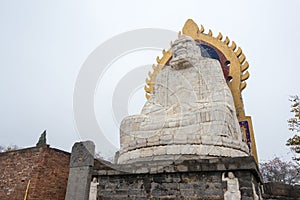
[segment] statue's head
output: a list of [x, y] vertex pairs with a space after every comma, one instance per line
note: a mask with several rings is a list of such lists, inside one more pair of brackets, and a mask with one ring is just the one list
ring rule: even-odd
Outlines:
[[228, 172], [228, 177], [231, 179], [235, 178], [234, 174], [232, 172]]
[[189, 67], [192, 65], [192, 61], [197, 58], [201, 57], [201, 53], [200, 49], [192, 38], [188, 36], [183, 35], [176, 40], [174, 42], [172, 45], [172, 52], [173, 56], [170, 64], [171, 64], [172, 67], [176, 69], [181, 69]]

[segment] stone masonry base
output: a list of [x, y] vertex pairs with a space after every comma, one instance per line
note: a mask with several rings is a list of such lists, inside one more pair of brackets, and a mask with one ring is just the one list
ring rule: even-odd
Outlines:
[[99, 182], [98, 191], [98, 199], [114, 199], [118, 200], [133, 199], [201, 199], [219, 200], [224, 199], [224, 193], [227, 188], [227, 183], [222, 180], [222, 173], [233, 172], [239, 181], [239, 187], [241, 194], [243, 200], [253, 200], [254, 191], [258, 196], [261, 190], [262, 180], [257, 165], [253, 157], [239, 157], [235, 158], [224, 158], [208, 159], [190, 160], [174, 162], [163, 161], [151, 162], [142, 162], [131, 164], [115, 165], [107, 163], [106, 165], [94, 166], [93, 177], [97, 177]]

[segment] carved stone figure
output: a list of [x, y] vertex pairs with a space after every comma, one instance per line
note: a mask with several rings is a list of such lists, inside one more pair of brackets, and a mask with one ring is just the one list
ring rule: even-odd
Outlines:
[[246, 143], [242, 141], [242, 134], [237, 120], [236, 113], [231, 92], [224, 78], [220, 64], [218, 60], [202, 57], [200, 50], [193, 39], [187, 36], [183, 36], [172, 43], [172, 48], [173, 56], [170, 62], [170, 66], [165, 66], [157, 76], [154, 86], [153, 93], [144, 106], [140, 115], [135, 115], [127, 117], [122, 121], [120, 129], [120, 138], [121, 148], [119, 154], [118, 163], [129, 163], [146, 160], [164, 160], [193, 159], [219, 157], [230, 157], [247, 156], [249, 151]]
[[95, 177], [94, 177], [90, 185], [90, 187], [89, 200], [97, 200], [97, 186], [100, 184], [97, 182], [97, 178]]
[[262, 189], [260, 188], [264, 187], [259, 183], [258, 184], [258, 191], [259, 199], [262, 200], [263, 200], [262, 193]]
[[236, 178], [233, 173], [234, 172], [228, 172], [228, 176], [226, 179], [225, 174], [224, 172], [222, 175], [222, 181], [226, 181], [227, 183], [227, 189], [225, 193], [224, 194], [224, 200], [237, 200], [241, 199], [241, 194], [239, 189], [239, 185], [238, 178]]
[[252, 181], [252, 183], [253, 197], [254, 200], [259, 200], [260, 199], [256, 192], [255, 185]]

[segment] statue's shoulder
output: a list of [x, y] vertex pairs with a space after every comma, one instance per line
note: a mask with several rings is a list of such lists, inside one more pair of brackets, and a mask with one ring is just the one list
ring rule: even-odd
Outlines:
[[204, 57], [202, 57], [198, 59], [199, 61], [199, 62], [214, 63], [220, 64], [220, 62], [216, 59]]

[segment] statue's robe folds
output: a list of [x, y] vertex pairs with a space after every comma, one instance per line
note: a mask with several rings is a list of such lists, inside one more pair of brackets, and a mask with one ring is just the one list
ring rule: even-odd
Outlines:
[[152, 95], [144, 106], [140, 115], [135, 115], [124, 118], [121, 124], [120, 131], [120, 141], [121, 147], [119, 154], [118, 163], [130, 163], [138, 161], [192, 159], [220, 157], [230, 157], [249, 156], [249, 151], [247, 145], [243, 140], [242, 134], [237, 120], [236, 113], [231, 92], [224, 78], [220, 64], [218, 60], [202, 57], [200, 55], [193, 58], [190, 63], [189, 67], [178, 69], [167, 66], [157, 75]]

